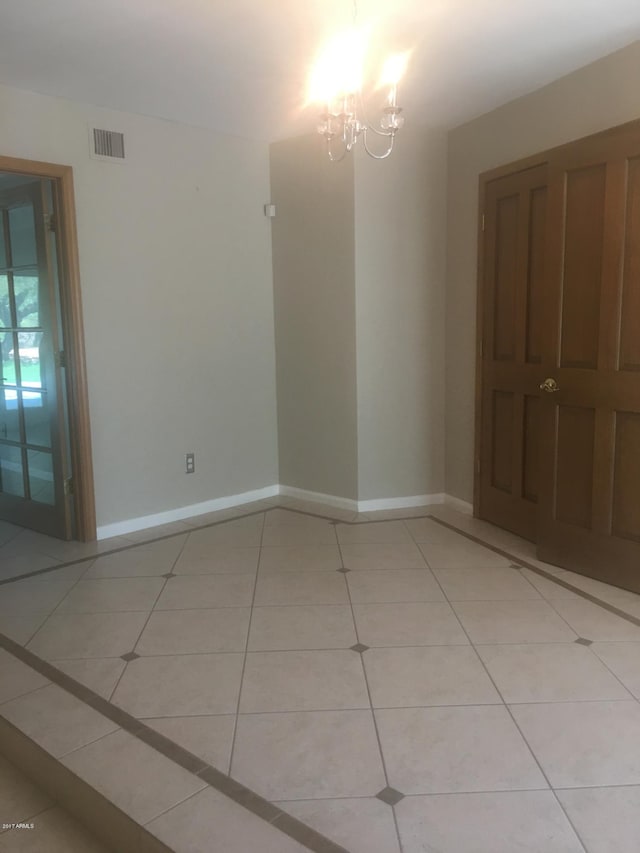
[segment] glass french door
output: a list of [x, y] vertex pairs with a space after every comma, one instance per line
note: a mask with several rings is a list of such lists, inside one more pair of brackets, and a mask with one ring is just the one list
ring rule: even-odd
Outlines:
[[55, 188], [50, 180], [5, 173], [0, 175], [0, 518], [63, 539], [71, 538], [71, 507], [67, 492], [69, 480], [62, 345], [57, 293], [58, 274], [53, 215]]

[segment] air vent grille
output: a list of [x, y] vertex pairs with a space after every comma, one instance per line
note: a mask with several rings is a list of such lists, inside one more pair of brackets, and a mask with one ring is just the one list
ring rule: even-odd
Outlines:
[[101, 129], [93, 128], [93, 154], [97, 157], [114, 158], [123, 160], [125, 158], [124, 143], [124, 137], [123, 133]]

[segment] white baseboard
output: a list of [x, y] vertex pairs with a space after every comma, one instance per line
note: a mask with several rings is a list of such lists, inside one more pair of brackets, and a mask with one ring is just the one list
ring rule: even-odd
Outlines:
[[471, 504], [449, 495], [441, 493], [357, 501], [352, 499], [320, 493], [289, 486], [275, 484], [264, 488], [243, 493], [214, 499], [150, 515], [138, 517], [97, 527], [97, 539], [100, 540], [122, 535], [221, 510], [239, 506], [279, 495], [290, 497], [335, 508], [357, 512], [372, 512], [444, 504], [465, 514], [472, 514], [473, 508]]
[[377, 499], [358, 501], [358, 512], [367, 512], [398, 509], [410, 508], [440, 504], [445, 503], [445, 495], [441, 493], [436, 494], [408, 496], [397, 498]]
[[278, 484], [243, 493], [210, 500], [150, 515], [130, 519], [97, 527], [97, 539], [99, 540], [134, 532], [204, 514], [238, 506], [276, 496], [281, 493]]
[[337, 496], [324, 494], [284, 485], [279, 485], [279, 494], [289, 497], [291, 497], [340, 509], [349, 510], [355, 512], [359, 512], [359, 503], [355, 500]]
[[473, 504], [450, 495], [444, 495], [444, 501], [445, 505], [464, 514], [473, 515]]

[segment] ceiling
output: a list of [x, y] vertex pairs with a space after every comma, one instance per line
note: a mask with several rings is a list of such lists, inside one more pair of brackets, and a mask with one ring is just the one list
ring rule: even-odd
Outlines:
[[[309, 69], [324, 40], [353, 21], [353, 0], [111, 0], [107, 3], [83, 0], [7, 0], [0, 4], [0, 82], [20, 88], [120, 110], [181, 121], [247, 137], [272, 140], [314, 128], [318, 108], [303, 105]], [[455, 0], [358, 0], [358, 23], [373, 23], [372, 73], [388, 50], [412, 50], [410, 65], [399, 95], [408, 121], [452, 128], [640, 38], [640, 3], [636, 0]]]

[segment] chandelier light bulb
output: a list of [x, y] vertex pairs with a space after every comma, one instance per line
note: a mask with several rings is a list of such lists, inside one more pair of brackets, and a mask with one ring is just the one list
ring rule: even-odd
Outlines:
[[[307, 102], [319, 102], [325, 104], [325, 110], [321, 116], [317, 131], [326, 139], [328, 158], [337, 162], [353, 149], [361, 137], [366, 153], [376, 159], [384, 159], [389, 156], [393, 148], [395, 135], [404, 125], [404, 118], [397, 103], [397, 86], [405, 72], [409, 57], [409, 52], [390, 55], [383, 66], [378, 88], [387, 88], [386, 104], [376, 126], [366, 121], [362, 93], [366, 49], [371, 32], [370, 28], [354, 27], [335, 35], [321, 52], [310, 74]], [[386, 148], [378, 152], [369, 147], [367, 137], [368, 132], [386, 139]]]

